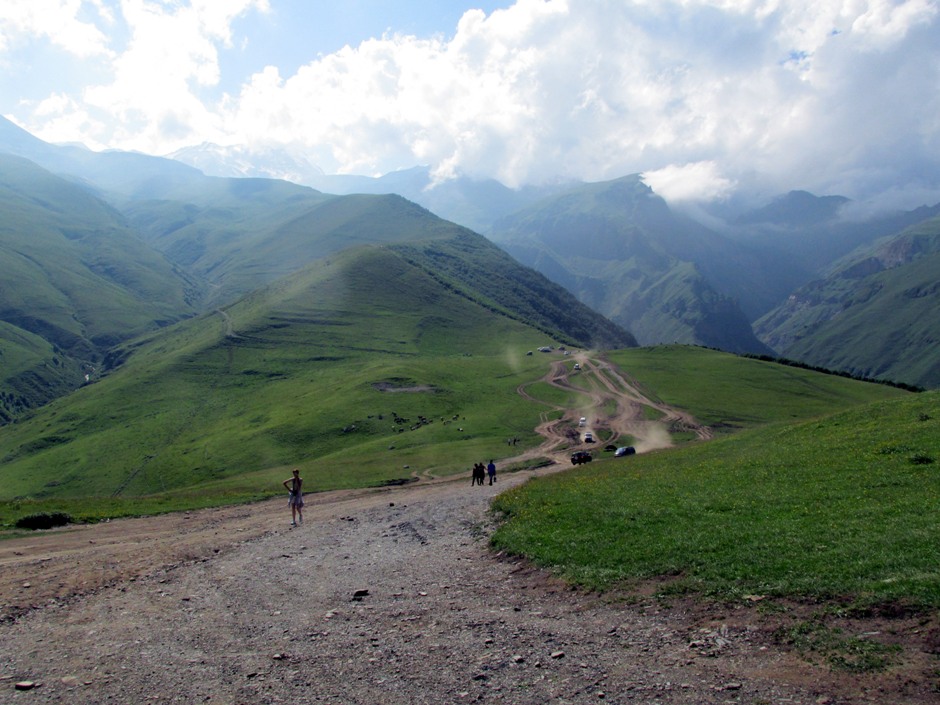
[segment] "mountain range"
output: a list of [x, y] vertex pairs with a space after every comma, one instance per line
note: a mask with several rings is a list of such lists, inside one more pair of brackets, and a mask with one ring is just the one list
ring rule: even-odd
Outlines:
[[[94, 153], [80, 148], [49, 146], [6, 122], [0, 137], [0, 205], [4, 214], [0, 235], [3, 286], [0, 290], [0, 352], [4, 361], [0, 392], [0, 419], [6, 421], [99, 378], [127, 358], [124, 341], [227, 306], [280, 280], [350, 250], [365, 254], [374, 246], [394, 250], [408, 267], [422, 271], [422, 297], [430, 302], [456, 293], [494, 318], [508, 318], [532, 329], [548, 342], [607, 347], [636, 345], [634, 338], [534, 271], [523, 267], [486, 239], [396, 195], [329, 195], [281, 180], [207, 177], [190, 167], [169, 160], [128, 153]], [[435, 324], [451, 330], [456, 324], [439, 316], [427, 319], [423, 334], [430, 338]], [[389, 297], [379, 276], [371, 292], [379, 299]]]
[[491, 456], [501, 435], [530, 436], [540, 414], [513, 392], [540, 374], [537, 349], [609, 349], [677, 342], [757, 355], [783, 355], [810, 365], [910, 384], [940, 386], [936, 349], [940, 211], [937, 206], [853, 222], [848, 200], [793, 191], [757, 209], [714, 211], [699, 219], [670, 206], [637, 175], [594, 184], [572, 183], [517, 190], [464, 178], [437, 185], [421, 168], [377, 179], [325, 177], [363, 192], [339, 194], [262, 176], [214, 176], [172, 159], [47, 144], [0, 118], [0, 463], [6, 499], [169, 496], [207, 487], [245, 499], [289, 464], [302, 462], [318, 487], [356, 486], [365, 475], [399, 481], [412, 461], [453, 470], [454, 458]]
[[[917, 287], [917, 297], [871, 297], [867, 278], [844, 276], [844, 261], [881, 260], [885, 248], [905, 253], [906, 230], [940, 216], [940, 204], [904, 211], [864, 213], [865, 206], [840, 195], [815, 195], [798, 189], [759, 204], [720, 201], [688, 214], [669, 205], [647, 187], [639, 174], [597, 184], [561, 183], [510, 189], [492, 180], [474, 180], [462, 176], [438, 182], [426, 168], [415, 168], [377, 177], [330, 175], [278, 153], [260, 154], [210, 144], [175, 154], [182, 161], [230, 174], [286, 175], [285, 164], [291, 164], [290, 176], [316, 188], [333, 193], [397, 193], [448, 219], [488, 236], [518, 259], [569, 289], [582, 301], [632, 332], [642, 344], [683, 342], [738, 352], [775, 355], [851, 374], [929, 387], [940, 385], [933, 342], [940, 333], [940, 321], [928, 309], [937, 302], [927, 287]], [[886, 264], [894, 281], [940, 278], [929, 262], [896, 257]], [[852, 327], [807, 326], [805, 321], [833, 321], [840, 309], [829, 294], [818, 300], [805, 291], [838, 288], [843, 303], [851, 301]], [[922, 304], [926, 314], [913, 313]]]
[[[377, 178], [329, 175], [284, 153], [256, 154], [204, 145], [170, 159], [125, 152], [94, 153], [81, 147], [50, 145], [0, 118], [0, 186], [5, 217], [0, 242], [5, 286], [0, 297], [0, 350], [5, 361], [0, 392], [0, 420], [8, 420], [100, 376], [125, 356], [114, 351], [131, 338], [225, 307], [284, 278], [353, 248], [391, 247], [447, 290], [456, 290], [493, 313], [522, 321], [555, 340], [588, 347], [683, 342], [740, 353], [779, 356], [856, 375], [930, 387], [940, 385], [937, 353], [936, 223], [940, 205], [852, 221], [849, 199], [793, 191], [755, 209], [714, 208], [704, 220], [671, 207], [636, 174], [601, 183], [562, 183], [519, 189], [463, 177], [436, 183], [427, 169], [415, 168]], [[234, 176], [209, 176], [179, 159]], [[271, 177], [292, 175], [322, 188]]]

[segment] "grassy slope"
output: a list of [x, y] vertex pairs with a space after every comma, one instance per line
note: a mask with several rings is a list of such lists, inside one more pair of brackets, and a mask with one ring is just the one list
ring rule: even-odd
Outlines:
[[3, 356], [0, 368], [0, 417], [14, 416], [77, 387], [83, 378], [82, 362], [97, 365], [106, 346], [192, 313], [187, 297], [195, 295], [190, 282], [128, 229], [117, 212], [82, 188], [58, 178], [27, 161], [0, 154], [0, 317], [0, 348]]
[[48, 341], [19, 327], [0, 321], [0, 415], [0, 424], [5, 424], [40, 403], [73, 390], [86, 372], [80, 362], [63, 354]]
[[[289, 465], [301, 466], [312, 490], [358, 486], [409, 476], [412, 470], [451, 474], [486, 456], [499, 456], [509, 435], [530, 439], [540, 411], [514, 394], [517, 385], [543, 373], [545, 360], [524, 353], [547, 340], [543, 334], [517, 321], [495, 315], [454, 292], [442, 291], [422, 272], [385, 247], [345, 253], [250, 296], [226, 310], [234, 335], [227, 336], [227, 324], [221, 313], [186, 322], [134, 345], [137, 350], [117, 372], [37, 412], [31, 421], [0, 429], [1, 499], [21, 498], [6, 510], [21, 513], [33, 506], [26, 497], [91, 516], [141, 510], [136, 499], [119, 508], [98, 498], [135, 498], [155, 494], [171, 495], [171, 506], [197, 505], [208, 491], [215, 501], [236, 501], [278, 492], [278, 479]], [[429, 387], [421, 392], [381, 392], [372, 385], [382, 382], [405, 387]], [[412, 431], [420, 415], [435, 421]]]
[[524, 267], [482, 236], [462, 229], [454, 237], [395, 245], [395, 249], [410, 262], [422, 268], [444, 287], [473, 299], [490, 310], [529, 323], [554, 338], [575, 345], [602, 348], [635, 347], [637, 342], [633, 336], [576, 300], [571, 294], [532, 269]]
[[940, 354], [936, 353], [939, 331], [937, 316], [938, 305], [937, 278], [940, 267], [940, 254], [932, 254], [921, 258], [903, 268], [891, 269], [869, 278], [868, 285], [860, 293], [857, 289], [849, 295], [857, 301], [850, 301], [840, 313], [815, 331], [812, 337], [802, 339], [787, 349], [786, 355], [813, 364], [822, 364], [869, 377], [900, 381], [931, 388], [940, 388]]
[[751, 428], [772, 423], [792, 421], [835, 412], [844, 407], [906, 396], [907, 392], [885, 385], [863, 384], [845, 377], [823, 374], [805, 369], [734, 356], [715, 350], [682, 346], [659, 346], [611, 353], [610, 358], [630, 375], [639, 380], [644, 389], [666, 403], [688, 410], [701, 422], [718, 430]]
[[183, 312], [191, 311], [186, 302], [187, 283], [169, 263], [145, 245], [123, 222], [118, 213], [83, 189], [52, 175], [24, 160], [0, 154], [0, 210], [3, 214], [0, 236], [3, 305], [8, 315], [39, 316], [61, 332], [64, 343], [71, 337], [114, 340], [126, 337], [127, 331], [141, 331], [156, 320], [178, 320]]
[[844, 260], [827, 278], [813, 282], [800, 290], [784, 305], [754, 324], [761, 338], [785, 356], [816, 365], [845, 370], [857, 375], [889, 380], [932, 388], [940, 387], [940, 357], [937, 353], [938, 325], [937, 321], [938, 299], [937, 273], [940, 268], [940, 218], [931, 218]]
[[[925, 605], [940, 606], [940, 528], [934, 519], [940, 496], [940, 393], [898, 394], [895, 390], [703, 351], [661, 349], [632, 351], [617, 358], [657, 393], [673, 402], [689, 407], [707, 419], [731, 419], [750, 428], [735, 435], [670, 451], [602, 462], [558, 476], [538, 480], [500, 497], [496, 505], [509, 519], [494, 537], [494, 545], [554, 566], [577, 581], [594, 586], [672, 575], [671, 590], [688, 590], [732, 596], [752, 594], [903, 600]], [[797, 422], [784, 421], [802, 413], [816, 418]], [[888, 399], [864, 403], [880, 394]], [[732, 412], [739, 403], [748, 413]]]

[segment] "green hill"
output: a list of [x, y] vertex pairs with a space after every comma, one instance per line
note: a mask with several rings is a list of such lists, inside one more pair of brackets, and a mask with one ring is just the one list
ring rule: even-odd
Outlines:
[[[137, 506], [132, 499], [158, 495], [147, 507], [240, 500], [269, 492], [285, 465], [302, 465], [313, 489], [359, 486], [410, 477], [406, 465], [445, 474], [464, 469], [470, 458], [496, 454], [509, 435], [531, 439], [540, 411], [518, 398], [515, 387], [544, 370], [542, 359], [524, 353], [546, 343], [588, 344], [570, 332], [553, 339], [543, 321], [527, 322], [528, 311], [498, 297], [526, 285], [511, 276], [524, 268], [489, 273], [490, 292], [477, 292], [469, 283], [483, 272], [458, 280], [430, 262], [446, 260], [456, 248], [491, 249], [513, 262], [483, 238], [468, 232], [439, 252], [431, 241], [405, 248], [372, 246], [340, 252], [214, 313], [189, 320], [115, 349], [112, 374], [39, 410], [32, 417], [0, 429], [0, 499], [11, 500], [73, 501], [91, 497], [84, 509], [99, 516]], [[589, 314], [606, 325], [606, 338], [627, 345], [632, 339], [595, 314]], [[535, 275], [555, 295], [561, 290]], [[581, 326], [591, 321], [585, 308]]]
[[634, 338], [576, 300], [562, 288], [516, 262], [488, 240], [460, 226], [441, 219], [421, 207], [396, 195], [365, 195], [331, 196], [285, 182], [259, 179], [206, 179], [203, 189], [192, 193], [186, 201], [142, 201], [125, 207], [129, 219], [149, 241], [180, 266], [208, 280], [213, 288], [212, 300], [223, 304], [311, 263], [331, 257], [347, 249], [363, 245], [399, 246], [402, 253], [448, 288], [472, 292], [467, 295], [502, 314], [516, 316], [561, 339], [576, 340], [584, 345], [629, 346], [637, 344]]
[[188, 193], [184, 200], [132, 202], [123, 207], [129, 222], [139, 230], [144, 238], [174, 262], [212, 283], [214, 301], [228, 302], [316, 260], [357, 245], [401, 242], [417, 238], [450, 237], [463, 228], [438, 218], [424, 209], [398, 196], [388, 195], [331, 196], [285, 182], [259, 179], [206, 179], [201, 188]]
[[147, 245], [127, 225], [119, 213], [85, 189], [53, 175], [26, 160], [0, 154], [0, 317], [0, 345], [4, 360], [0, 381], [0, 416], [7, 418], [81, 385], [85, 373], [93, 374], [109, 346], [147, 330], [158, 328], [192, 314], [202, 288]]
[[784, 304], [758, 321], [755, 327], [762, 339], [786, 357], [863, 376], [934, 388], [940, 386], [940, 323], [937, 319], [940, 302], [938, 275], [940, 271], [940, 218], [932, 218], [850, 256], [838, 263], [828, 275], [801, 288]]

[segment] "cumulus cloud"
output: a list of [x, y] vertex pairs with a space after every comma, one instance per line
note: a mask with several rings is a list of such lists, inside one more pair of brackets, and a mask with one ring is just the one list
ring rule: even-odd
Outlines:
[[14, 0], [14, 13], [4, 15], [3, 27], [14, 33], [40, 35], [78, 59], [93, 54], [107, 58], [109, 82], [84, 86], [67, 96], [62, 91], [34, 104], [30, 118], [19, 121], [41, 137], [53, 141], [81, 141], [94, 148], [112, 147], [160, 153], [167, 144], [190, 140], [196, 135], [224, 136], [218, 107], [205, 99], [202, 91], [219, 83], [219, 47], [231, 44], [231, 23], [251, 9], [267, 11], [267, 0], [194, 0], [187, 4], [169, 4], [140, 0], [122, 0], [119, 8], [106, 6], [102, 0], [91, 2], [98, 13], [92, 16], [100, 27], [78, 18], [88, 10], [77, 0]]
[[119, 48], [103, 42], [107, 21], [88, 26], [84, 51], [113, 52], [112, 80], [59, 100], [62, 109], [22, 115], [20, 121], [42, 137], [63, 136], [118, 147], [162, 153], [207, 140], [228, 144], [284, 146], [303, 153], [328, 172], [379, 174], [418, 163], [429, 164], [439, 180], [458, 174], [496, 178], [511, 185], [565, 178], [600, 180], [642, 171], [656, 190], [686, 200], [713, 199], [745, 185], [773, 192], [797, 187], [864, 198], [905, 188], [940, 197], [940, 24], [937, 0], [519, 0], [502, 11], [467, 11], [451, 35], [424, 37], [396, 34], [374, 37], [325, 56], [312, 56], [295, 70], [271, 64], [246, 77], [232, 94], [218, 96], [220, 47], [231, 47], [233, 21], [247, 13], [270, 9], [263, 0], [216, 3], [204, 0], [170, 6], [139, 0], [124, 0], [119, 19], [129, 27], [129, 41]]
[[721, 175], [719, 166], [712, 161], [681, 165], [671, 165], [658, 170], [646, 172], [642, 175], [646, 184], [662, 197], [671, 202], [700, 201], [711, 201], [723, 199], [734, 190], [735, 182]]
[[[28, 37], [43, 37], [72, 55], [83, 58], [100, 55], [109, 55], [107, 35], [93, 21], [79, 18], [83, 8], [80, 0], [4, 0], [3, 7], [0, 11], [0, 52], [9, 51], [21, 39]], [[113, 20], [112, 14], [98, 2], [89, 3], [98, 14], [97, 20], [107, 25]]]

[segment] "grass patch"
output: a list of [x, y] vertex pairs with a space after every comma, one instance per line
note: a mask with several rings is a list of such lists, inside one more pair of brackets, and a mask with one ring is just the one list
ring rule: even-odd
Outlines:
[[540, 478], [497, 497], [493, 507], [506, 518], [492, 539], [494, 546], [555, 568], [574, 582], [599, 589], [622, 582], [674, 575], [671, 589], [735, 599], [749, 594], [826, 599], [846, 596], [940, 607], [940, 528], [935, 519], [940, 500], [940, 473], [933, 464], [911, 463], [910, 456], [940, 454], [940, 424], [933, 420], [940, 410], [940, 393], [927, 393], [858, 407], [848, 411], [797, 424], [776, 424], [701, 444], [616, 461], [601, 460], [557, 476]]
[[808, 620], [782, 627], [774, 633], [775, 640], [779, 643], [793, 648], [808, 660], [812, 661], [818, 658], [834, 669], [858, 674], [883, 671], [888, 668], [896, 659], [903, 649], [898, 645], [881, 643], [873, 639], [846, 635], [841, 629], [828, 626], [818, 621]]

